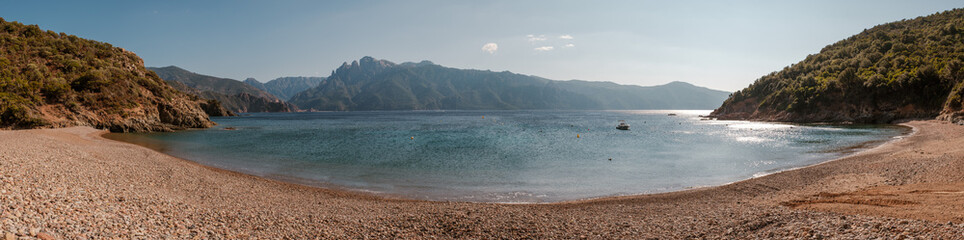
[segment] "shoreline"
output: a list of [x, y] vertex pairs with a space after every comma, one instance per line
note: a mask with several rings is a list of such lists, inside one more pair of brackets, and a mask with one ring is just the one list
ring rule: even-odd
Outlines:
[[118, 143], [131, 145], [141, 147], [146, 149], [189, 164], [209, 169], [213, 171], [217, 171], [234, 174], [250, 178], [303, 187], [318, 189], [328, 191], [343, 192], [347, 194], [353, 194], [367, 197], [380, 198], [386, 200], [418, 201], [437, 202], [446, 202], [444, 201], [436, 201], [416, 199], [405, 198], [401, 196], [394, 196], [386, 194], [380, 194], [375, 191], [367, 191], [363, 189], [353, 189], [339, 185], [317, 181], [313, 181], [309, 179], [290, 177], [279, 175], [261, 176], [251, 173], [206, 165], [196, 161], [175, 156], [168, 154], [157, 148], [140, 144], [145, 142], [134, 143], [116, 139], [106, 135], [112, 135], [119, 136], [126, 133], [115, 133], [105, 130], [101, 130], [94, 134], [98, 137]]
[[[280, 175], [259, 175], [255, 173], [212, 166], [196, 161], [171, 155], [165, 152], [163, 143], [143, 141], [147, 138], [139, 138], [133, 141], [127, 141], [126, 133], [115, 133], [107, 131], [101, 131], [97, 136], [112, 141], [139, 146], [179, 160], [184, 161], [208, 168], [225, 171], [262, 179], [309, 187], [335, 191], [341, 191], [386, 199], [434, 202], [456, 202], [490, 204], [510, 204], [515, 205], [538, 204], [560, 204], [607, 199], [669, 193], [725, 186], [736, 183], [766, 176], [783, 172], [796, 170], [826, 163], [852, 156], [875, 149], [910, 136], [917, 132], [915, 126], [900, 124], [885, 124], [892, 127], [907, 128], [901, 134], [892, 138], [863, 142], [857, 145], [825, 151], [829, 153], [838, 153], [837, 156], [806, 165], [775, 170], [767, 172], [756, 173], [746, 178], [718, 184], [710, 185], [689, 186], [667, 191], [659, 191], [610, 195], [567, 200], [542, 202], [507, 202], [421, 199], [416, 197], [412, 197], [402, 193], [394, 193], [374, 191], [361, 188], [352, 188], [336, 184], [295, 177]], [[678, 110], [658, 110], [669, 112]], [[793, 125], [796, 123], [781, 123]]]
[[0, 231], [18, 236], [52, 236], [59, 238], [372, 238], [807, 238], [815, 237], [860, 238], [911, 236], [930, 238], [962, 238], [964, 232], [964, 190], [964, 151], [954, 147], [964, 145], [964, 127], [935, 121], [913, 121], [916, 133], [852, 155], [801, 168], [780, 172], [723, 185], [652, 194], [609, 197], [577, 201], [540, 204], [508, 204], [431, 201], [387, 198], [369, 194], [301, 185], [210, 167], [188, 160], [172, 157], [141, 146], [102, 138], [98, 130], [81, 127], [35, 130], [0, 131]]
[[[813, 164], [774, 171], [757, 176], [757, 174], [745, 179], [729, 182], [717, 185], [713, 185], [690, 187], [678, 190], [665, 192], [632, 194], [616, 196], [604, 196], [600, 197], [557, 202], [541, 203], [521, 203], [524, 204], [563, 204], [588, 202], [597, 201], [605, 201], [611, 199], [641, 197], [649, 195], [665, 194], [689, 191], [696, 191], [714, 188], [722, 187], [776, 174], [803, 169], [851, 157], [880, 148], [913, 135], [917, 132], [916, 127], [902, 123], [893, 125], [908, 127], [910, 131], [889, 140], [875, 141], [880, 143], [868, 148], [862, 148], [854, 146], [854, 148], [862, 149], [860, 150], [848, 153], [844, 153], [844, 149], [835, 150], [834, 152], [840, 152], [841, 156], [818, 162]], [[495, 203], [498, 204], [513, 204], [511, 203]], [[857, 146], [865, 144], [863, 143]], [[847, 149], [853, 148], [849, 147]]]
[[[606, 196], [594, 198], [548, 203], [543, 204], [552, 204], [561, 203], [559, 204], [590, 202], [597, 201], [615, 200], [621, 198], [643, 197], [649, 195], [667, 194], [684, 192], [689, 191], [697, 191], [728, 186], [729, 185], [737, 184], [772, 175], [787, 172], [795, 171], [833, 162], [858, 155], [884, 147], [895, 142], [900, 141], [915, 134], [916, 132], [916, 127], [901, 123], [896, 125], [908, 127], [912, 130], [891, 140], [879, 141], [880, 143], [870, 148], [864, 148], [855, 152], [843, 153], [843, 149], [833, 151], [842, 153], [841, 156], [822, 161], [808, 165], [778, 170], [758, 176], [754, 176], [744, 179], [717, 185], [701, 186], [674, 191], [654, 193], [633, 194], [620, 196]], [[539, 203], [531, 203], [534, 204], [541, 204]]]
[[[824, 164], [854, 156], [878, 149], [883, 148], [888, 145], [894, 144], [895, 142], [900, 141], [917, 133], [917, 128], [913, 126], [901, 123], [896, 125], [906, 127], [910, 129], [907, 133], [893, 137], [889, 140], [877, 141], [871, 141], [863, 143], [857, 146], [839, 149], [834, 152], [839, 152], [843, 154], [841, 156], [809, 165], [790, 168], [769, 173], [763, 175], [757, 176], [742, 180], [720, 185], [721, 186], [749, 180], [757, 178], [764, 177], [775, 174], [802, 169]], [[869, 148], [865, 148], [857, 147], [871, 142], [877, 142], [877, 144]], [[845, 153], [844, 152], [853, 149], [861, 149], [856, 151]]]

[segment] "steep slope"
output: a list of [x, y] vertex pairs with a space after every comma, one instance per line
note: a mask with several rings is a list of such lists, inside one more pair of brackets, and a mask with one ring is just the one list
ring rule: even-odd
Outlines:
[[801, 122], [839, 122], [884, 123], [899, 119], [912, 118], [933, 118], [939, 116], [943, 120], [962, 121], [962, 84], [964, 73], [964, 9], [958, 9], [923, 17], [880, 25], [823, 48], [818, 54], [810, 55], [803, 61], [762, 77], [746, 88], [736, 92], [712, 113], [722, 119], [742, 119]]
[[257, 88], [272, 94], [285, 101], [290, 100], [291, 97], [300, 92], [317, 86], [326, 79], [323, 77], [282, 77], [270, 81], [266, 83], [262, 83], [252, 78], [248, 78], [244, 82]]
[[133, 53], [106, 43], [88, 40], [71, 35], [42, 30], [37, 26], [5, 21], [0, 17], [0, 128], [62, 127], [83, 125], [109, 129], [115, 132], [144, 131], [168, 131], [176, 129], [209, 127], [213, 124], [200, 106], [208, 102], [177, 91], [143, 66], [143, 61]]
[[[173, 66], [158, 68], [147, 68], [157, 73], [163, 79], [179, 90], [193, 94], [202, 98], [216, 100], [227, 109], [234, 112], [289, 112], [293, 110], [291, 105], [264, 91], [239, 81], [231, 79], [214, 77], [195, 73]], [[181, 83], [176, 85], [174, 82]]]
[[727, 96], [726, 92], [705, 89], [682, 83], [673, 83], [656, 87], [628, 86], [602, 82], [570, 81], [558, 81], [507, 72], [497, 72], [448, 68], [429, 62], [395, 64], [385, 60], [365, 57], [350, 64], [344, 63], [317, 87], [302, 92], [292, 97], [291, 102], [304, 109], [344, 111], [355, 110], [417, 110], [456, 109], [467, 110], [490, 109], [506, 110], [514, 109], [710, 109], [718, 105]]

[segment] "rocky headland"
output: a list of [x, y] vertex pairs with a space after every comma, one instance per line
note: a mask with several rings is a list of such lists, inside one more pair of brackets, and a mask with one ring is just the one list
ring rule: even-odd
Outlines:
[[726, 119], [801, 122], [888, 123], [905, 119], [935, 119], [964, 124], [964, 26], [964, 9], [956, 9], [927, 16], [879, 25], [823, 48], [819, 53], [810, 55], [802, 61], [762, 77], [746, 88], [733, 93], [711, 116]]
[[174, 89], [152, 72], [145, 68], [141, 59], [133, 53], [106, 43], [83, 39], [72, 35], [41, 30], [38, 26], [0, 20], [0, 128], [8, 129], [89, 126], [119, 132], [167, 131], [189, 128], [204, 128], [214, 125], [201, 106], [206, 100], [188, 95]]

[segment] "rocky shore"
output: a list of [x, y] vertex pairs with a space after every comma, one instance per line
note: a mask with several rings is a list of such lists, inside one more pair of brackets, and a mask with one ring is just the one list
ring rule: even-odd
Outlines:
[[490, 238], [685, 239], [859, 239], [886, 238], [960, 239], [964, 237], [964, 154], [964, 126], [933, 121], [906, 122], [916, 130], [913, 135], [855, 155], [822, 164], [725, 185], [678, 192], [549, 204], [490, 204], [389, 199], [370, 195], [290, 184], [207, 167], [130, 144], [112, 141], [99, 136], [106, 132], [86, 127], [30, 130], [0, 131], [0, 237], [7, 239], [196, 239], [258, 239], [433, 238]]

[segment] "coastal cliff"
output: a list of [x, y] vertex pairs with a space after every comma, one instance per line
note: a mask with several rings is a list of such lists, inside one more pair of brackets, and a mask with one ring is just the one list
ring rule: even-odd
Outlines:
[[964, 105], [961, 100], [964, 94], [964, 16], [964, 9], [956, 9], [922, 17], [879, 25], [823, 48], [819, 53], [810, 55], [802, 61], [762, 77], [746, 88], [734, 93], [711, 115], [720, 119], [727, 119], [804, 122], [888, 123], [899, 119], [940, 119], [964, 124]]
[[204, 128], [214, 125], [200, 105], [208, 102], [177, 91], [144, 67], [143, 60], [133, 53], [109, 44], [80, 38], [73, 35], [42, 30], [37, 26], [5, 21], [0, 17], [0, 128], [11, 129], [82, 126], [91, 126], [118, 132], [166, 131], [188, 128]]

